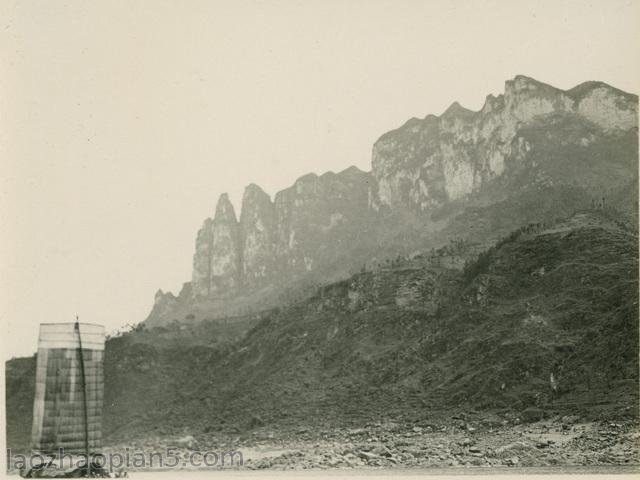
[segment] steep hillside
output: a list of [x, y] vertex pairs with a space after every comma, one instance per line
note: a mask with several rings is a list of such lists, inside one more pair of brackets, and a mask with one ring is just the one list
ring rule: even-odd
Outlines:
[[[427, 420], [476, 409], [510, 418], [527, 418], [570, 413], [588, 417], [615, 418], [636, 415], [638, 403], [638, 231], [609, 208], [583, 211], [557, 222], [526, 225], [479, 254], [480, 245], [458, 240], [441, 249], [411, 258], [400, 257], [343, 281], [320, 288], [312, 298], [256, 316], [147, 328], [108, 341], [105, 358], [105, 431], [108, 441], [188, 432], [241, 432], [264, 424], [273, 429], [299, 428], [303, 425], [357, 425], [387, 419]], [[29, 428], [34, 358], [10, 361], [7, 366], [7, 411], [23, 413], [8, 416], [9, 445], [24, 446]], [[237, 334], [228, 334], [231, 324]]]
[[296, 424], [330, 417], [339, 422], [397, 415], [432, 415], [431, 409], [465, 406], [522, 411], [530, 407], [588, 413], [592, 405], [603, 398], [612, 409], [635, 406], [637, 395], [637, 236], [630, 230], [597, 215], [581, 214], [553, 226], [535, 225], [523, 229], [484, 254], [460, 273], [448, 255], [438, 255], [426, 265], [407, 264], [388, 270], [362, 273], [345, 282], [322, 289], [316, 298], [263, 320], [222, 364], [224, 368], [211, 373], [211, 383], [226, 386], [219, 391], [205, 390], [217, 407], [212, 422], [222, 418], [241, 418], [245, 411], [255, 412], [262, 418], [280, 422], [284, 413]]

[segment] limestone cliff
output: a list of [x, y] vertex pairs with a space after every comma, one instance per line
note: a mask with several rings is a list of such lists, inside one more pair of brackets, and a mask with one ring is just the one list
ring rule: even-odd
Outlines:
[[241, 252], [239, 247], [240, 235], [240, 230], [233, 206], [230, 202], [227, 194], [222, 194], [218, 201], [212, 225], [211, 271], [211, 293], [223, 293], [238, 286], [241, 280]]
[[367, 194], [370, 182], [370, 175], [352, 167], [337, 174], [329, 172], [320, 176], [309, 174], [298, 179], [293, 186], [278, 193], [275, 198], [276, 220], [276, 256], [282, 269], [288, 272], [306, 272], [314, 270], [326, 260], [334, 255], [336, 249], [345, 248], [343, 242], [347, 240], [347, 231], [357, 230], [367, 210]]
[[[446, 235], [459, 235], [469, 218], [476, 218], [485, 232], [491, 232], [498, 223], [506, 229], [517, 228], [531, 205], [543, 207], [527, 221], [536, 221], [563, 208], [569, 211], [582, 199], [597, 196], [608, 189], [628, 195], [621, 202], [630, 204], [637, 191], [637, 154], [638, 98], [600, 82], [587, 82], [565, 91], [523, 76], [506, 81], [504, 94], [488, 96], [481, 110], [471, 111], [454, 102], [442, 115], [410, 120], [399, 128], [382, 135], [373, 147], [371, 173], [352, 167], [339, 173], [309, 174], [298, 179], [292, 186], [275, 194], [274, 201], [256, 185], [249, 185], [244, 192], [239, 222], [226, 193], [220, 196], [213, 220], [207, 218], [197, 235], [191, 286], [179, 295], [160, 303], [179, 307], [156, 308], [149, 318], [163, 323], [170, 317], [180, 319], [196, 310], [200, 318], [277, 305], [283, 291], [337, 279], [379, 255], [398, 254], [448, 241]], [[499, 203], [512, 217], [484, 222], [477, 212], [455, 217], [462, 209]], [[566, 206], [562, 191], [566, 187], [582, 189], [581, 195], [572, 194]], [[553, 200], [535, 190], [556, 188]], [[524, 203], [516, 196], [526, 189], [534, 191]]]
[[527, 154], [535, 147], [523, 133], [527, 128], [541, 122], [549, 125], [561, 118], [564, 125], [573, 125], [582, 120], [586, 136], [575, 140], [569, 136], [564, 140], [585, 147], [599, 134], [616, 135], [637, 127], [638, 102], [636, 97], [599, 82], [588, 82], [568, 91], [563, 91], [524, 76], [519, 76], [505, 83], [505, 93], [496, 97], [489, 95], [482, 109], [476, 113], [453, 103], [439, 118], [431, 114], [422, 120], [413, 118], [401, 127], [382, 136], [373, 146], [372, 165], [375, 182], [369, 206], [377, 210], [385, 207], [391, 210], [405, 208], [421, 211], [456, 200], [479, 190], [492, 180], [516, 171], [531, 157]]
[[207, 297], [211, 292], [211, 267], [212, 245], [213, 235], [212, 230], [213, 222], [210, 218], [206, 218], [200, 230], [197, 234], [193, 259], [192, 282], [192, 289], [194, 297]]
[[268, 195], [258, 185], [252, 184], [246, 187], [243, 195], [240, 222], [241, 235], [239, 248], [242, 253], [242, 284], [246, 287], [252, 288], [262, 286], [272, 278], [276, 271], [275, 250], [276, 216], [274, 205]]
[[151, 312], [148, 318], [165, 318], [171, 315], [175, 309], [178, 305], [178, 300], [173, 293], [169, 292], [165, 293], [160, 288], [156, 293], [154, 299], [154, 304]]
[[233, 207], [226, 193], [219, 196], [214, 219], [206, 219], [197, 236], [193, 265], [192, 286], [192, 294], [195, 298], [208, 296], [216, 294], [225, 294], [238, 287], [241, 279], [240, 227]]
[[325, 266], [341, 247], [340, 243], [348, 238], [347, 231], [357, 232], [364, 218], [361, 212], [366, 212], [371, 175], [352, 167], [337, 174], [330, 172], [320, 176], [309, 174], [297, 180], [292, 187], [277, 193], [274, 202], [259, 186], [252, 184], [245, 188], [239, 223], [227, 195], [220, 195], [213, 220], [207, 217], [196, 238], [190, 295], [194, 300], [215, 298], [255, 291], [276, 282], [288, 281], [297, 275], [313, 271], [317, 265]]

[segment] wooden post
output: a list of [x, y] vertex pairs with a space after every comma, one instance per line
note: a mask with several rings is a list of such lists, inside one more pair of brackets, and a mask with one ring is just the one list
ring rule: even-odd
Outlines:
[[84, 441], [87, 466], [87, 476], [90, 476], [89, 443], [88, 412], [85, 370], [82, 342], [78, 317], [76, 315], [75, 329], [77, 333], [79, 346], [78, 350], [80, 357], [81, 382], [83, 402], [84, 426], [84, 431], [85, 437]]

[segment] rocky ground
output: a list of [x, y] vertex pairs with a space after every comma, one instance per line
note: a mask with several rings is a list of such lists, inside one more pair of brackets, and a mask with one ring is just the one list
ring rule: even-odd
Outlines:
[[[478, 420], [461, 415], [442, 423], [398, 423], [392, 422], [370, 423], [357, 428], [324, 429], [300, 427], [286, 431], [275, 431], [262, 427], [250, 432], [212, 435], [205, 433], [164, 438], [157, 437], [104, 447], [104, 454], [128, 452], [132, 458], [137, 452], [166, 454], [169, 448], [175, 448], [173, 456], [180, 459], [179, 469], [205, 469], [205, 465], [196, 466], [184, 463], [190, 456], [203, 457], [197, 452], [242, 452], [243, 461], [211, 467], [238, 470], [307, 470], [350, 469], [443, 469], [451, 471], [485, 468], [492, 470], [519, 471], [531, 468], [582, 472], [611, 467], [629, 472], [640, 472], [640, 423], [636, 420], [600, 421], [585, 421], [577, 416], [558, 417], [531, 423], [520, 423], [518, 419], [485, 418]], [[131, 471], [150, 469], [150, 465], [140, 468], [131, 463], [124, 470]], [[151, 470], [162, 470], [156, 463]]]
[[189, 435], [169, 441], [156, 439], [111, 447], [108, 451], [123, 451], [126, 447], [133, 451], [162, 451], [171, 445], [177, 445], [180, 458], [187, 458], [193, 451], [212, 451], [219, 452], [233, 450], [242, 452], [244, 464], [241, 469], [301, 470], [306, 469], [396, 468], [536, 467], [582, 468], [586, 467], [617, 466], [640, 467], [640, 429], [637, 421], [601, 422], [583, 422], [575, 415], [526, 424], [497, 423], [490, 420], [477, 423], [458, 418], [447, 424], [401, 424], [392, 422], [368, 424], [360, 428], [321, 430], [302, 427], [288, 432], [276, 432], [260, 429], [251, 433], [226, 436]]

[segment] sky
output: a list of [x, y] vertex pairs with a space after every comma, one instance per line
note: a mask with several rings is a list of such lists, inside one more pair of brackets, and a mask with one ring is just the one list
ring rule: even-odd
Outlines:
[[488, 94], [501, 94], [505, 81], [521, 73], [566, 90], [586, 80], [601, 80], [629, 92], [639, 93], [640, 1], [393, 0], [219, 1], [182, 0], [66, 1], [0, 0], [0, 227], [0, 313], [4, 358], [35, 352], [39, 322], [83, 321], [104, 324], [108, 331], [144, 320], [159, 288], [177, 293], [183, 282], [190, 280], [195, 236], [204, 218], [212, 216], [218, 195], [228, 191], [238, 214], [243, 188], [253, 181], [272, 196], [308, 172], [341, 171], [352, 164], [369, 171], [371, 148], [377, 138], [410, 118], [442, 113], [454, 100], [477, 111]]

